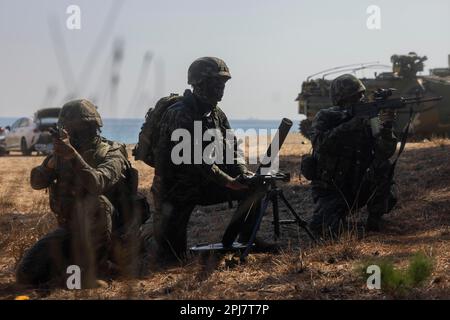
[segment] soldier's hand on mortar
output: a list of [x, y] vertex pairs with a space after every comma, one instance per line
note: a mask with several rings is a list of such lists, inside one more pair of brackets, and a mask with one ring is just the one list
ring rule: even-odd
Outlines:
[[54, 139], [54, 154], [57, 156], [61, 157], [65, 160], [69, 160], [74, 158], [77, 152], [76, 152], [75, 148], [71, 145], [69, 137], [66, 131], [64, 129], [64, 135], [63, 137]]
[[245, 181], [254, 177], [255, 175], [256, 174], [248, 170], [246, 172], [241, 174], [241, 175], [236, 178], [239, 182]]
[[248, 188], [249, 187], [241, 183], [236, 179], [233, 179], [231, 182], [227, 183], [226, 187], [232, 190], [238, 191], [243, 190], [247, 190]]

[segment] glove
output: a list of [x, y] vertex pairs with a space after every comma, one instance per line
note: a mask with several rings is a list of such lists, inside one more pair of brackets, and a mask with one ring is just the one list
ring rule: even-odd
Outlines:
[[54, 154], [59, 157], [63, 158], [64, 160], [68, 160], [72, 159], [76, 156], [77, 152], [70, 142], [70, 138], [67, 133], [68, 132], [64, 131], [64, 136], [59, 138], [55, 138], [54, 141]]

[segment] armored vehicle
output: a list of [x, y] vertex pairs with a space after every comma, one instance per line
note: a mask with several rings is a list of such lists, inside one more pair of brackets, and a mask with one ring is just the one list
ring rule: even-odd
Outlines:
[[[450, 54], [447, 68], [441, 68], [431, 69], [428, 76], [419, 75], [424, 69], [424, 62], [428, 60], [426, 56], [418, 56], [414, 51], [406, 55], [392, 55], [391, 60], [392, 66], [384, 65], [374, 62], [348, 65], [325, 70], [310, 76], [302, 84], [301, 92], [297, 97], [299, 113], [306, 117], [300, 124], [300, 130], [305, 137], [309, 137], [309, 132], [313, 118], [319, 110], [330, 107], [329, 88], [332, 80], [329, 76], [345, 73], [352, 73], [374, 71], [374, 77], [359, 77], [367, 89], [367, 95], [370, 99], [370, 93], [379, 88], [396, 88], [394, 97], [415, 97], [442, 96], [443, 100], [436, 102], [429, 102], [413, 107], [413, 117], [410, 132], [413, 136], [424, 137], [430, 137], [435, 135], [444, 136], [450, 136]], [[402, 110], [398, 115], [398, 120], [395, 128], [400, 132], [409, 121], [410, 115], [410, 110]]]

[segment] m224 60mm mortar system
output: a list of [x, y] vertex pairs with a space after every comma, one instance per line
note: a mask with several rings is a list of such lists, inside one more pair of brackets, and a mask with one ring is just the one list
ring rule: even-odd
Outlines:
[[[359, 78], [367, 88], [367, 96], [381, 88], [395, 88], [392, 98], [411, 97], [420, 97], [425, 99], [432, 97], [442, 97], [442, 100], [424, 102], [414, 108], [414, 113], [409, 134], [417, 137], [450, 136], [450, 54], [448, 68], [436, 68], [430, 70], [430, 76], [417, 75], [424, 70], [424, 62], [428, 60], [426, 56], [419, 56], [412, 51], [408, 55], [395, 55], [391, 57], [392, 66], [379, 64], [378, 62], [373, 62], [349, 65], [328, 69], [310, 76], [302, 85], [302, 91], [297, 97], [299, 113], [307, 117], [300, 123], [300, 130], [304, 136], [308, 137], [312, 121], [319, 110], [330, 107], [332, 104], [329, 95], [330, 85], [332, 80], [328, 77], [345, 73], [354, 73], [361, 71], [392, 68], [391, 71], [381, 72], [374, 72], [374, 78]], [[397, 110], [396, 131], [401, 132], [410, 119], [409, 109]]]

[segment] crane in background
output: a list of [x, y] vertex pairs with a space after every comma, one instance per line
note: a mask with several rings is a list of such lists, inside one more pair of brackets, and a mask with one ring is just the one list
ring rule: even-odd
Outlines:
[[50, 106], [54, 105], [54, 101], [57, 95], [58, 89], [56, 86], [48, 86], [45, 96], [40, 105], [40, 108], [46, 108], [49, 106]]
[[[108, 107], [109, 115], [118, 116], [119, 88], [121, 80], [121, 71], [124, 59], [125, 47], [124, 39], [116, 38], [113, 43], [111, 52], [105, 59], [104, 65], [100, 72], [98, 82], [94, 90], [87, 94], [86, 91], [93, 87], [91, 84], [92, 75], [98, 64], [100, 56], [108, 46], [106, 44], [110, 39], [114, 25], [122, 8], [123, 0], [114, 0], [111, 5], [109, 12], [92, 48], [89, 52], [78, 76], [76, 77], [71, 65], [66, 44], [61, 30], [64, 30], [56, 16], [49, 17], [49, 24], [50, 34], [58, 64], [61, 73], [64, 81], [66, 92], [62, 102], [82, 96], [88, 96], [92, 101], [98, 105]], [[150, 67], [154, 57], [153, 52], [145, 51], [137, 80], [136, 86], [131, 97], [126, 115], [136, 115], [141, 113], [141, 106], [147, 107], [151, 100], [150, 95], [147, 89], [147, 85], [150, 73]], [[155, 92], [158, 97], [164, 95], [164, 65], [162, 60], [158, 60], [156, 66], [156, 73]], [[49, 104], [53, 103], [57, 92], [49, 88], [44, 101]]]
[[[120, 80], [121, 79], [120, 75], [121, 67], [123, 63], [124, 53], [124, 40], [119, 38], [115, 40], [113, 46], [112, 55], [110, 61], [110, 69], [108, 73], [109, 77], [108, 85], [105, 92], [103, 101], [101, 105], [108, 106], [112, 114], [117, 116], [118, 96]], [[101, 81], [104, 82], [103, 75]]]
[[137, 108], [142, 105], [147, 103], [147, 101], [143, 101], [145, 96], [144, 92], [149, 75], [150, 71], [150, 66], [153, 59], [153, 53], [147, 51], [144, 55], [138, 78], [136, 87], [129, 106], [129, 110], [130, 110], [132, 115], [137, 113]]
[[[78, 78], [76, 77], [71, 65], [65, 41], [62, 32], [63, 28], [60, 22], [56, 16], [50, 16], [48, 20], [50, 35], [53, 45], [57, 62], [65, 84], [66, 93], [63, 99], [65, 101], [69, 100], [84, 94], [86, 89], [90, 83], [92, 73], [96, 66], [100, 55], [104, 50], [108, 41], [112, 34], [111, 32], [117, 19], [123, 4], [123, 0], [114, 0], [111, 5], [109, 12], [92, 48], [89, 52]], [[114, 47], [113, 58], [116, 68], [114, 79], [110, 82], [117, 87], [119, 82], [118, 72], [123, 56], [123, 51], [118, 43], [117, 47]]]
[[65, 85], [66, 90], [66, 94], [64, 99], [70, 99], [77, 95], [76, 85], [77, 81], [70, 61], [65, 41], [61, 31], [60, 22], [56, 16], [49, 16], [48, 21], [50, 35], [53, 45], [57, 62]]

